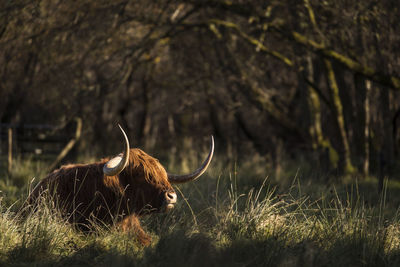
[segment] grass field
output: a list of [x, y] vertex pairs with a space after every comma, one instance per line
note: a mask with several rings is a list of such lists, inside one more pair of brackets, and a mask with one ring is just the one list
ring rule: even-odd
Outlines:
[[280, 180], [268, 177], [268, 171], [262, 163], [248, 162], [227, 167], [217, 161], [207, 173], [196, 182], [176, 187], [179, 203], [173, 211], [167, 214], [156, 214], [142, 218], [142, 224], [152, 237], [152, 244], [144, 249], [137, 242], [134, 235], [119, 232], [111, 226], [107, 229], [99, 228], [97, 233], [87, 235], [79, 232], [57, 215], [50, 204], [43, 203], [38, 212], [29, 214], [25, 220], [20, 220], [17, 211], [26, 197], [30, 179], [44, 176], [40, 164], [29, 161], [19, 161], [12, 174], [0, 177], [1, 202], [0, 231], [0, 265], [5, 266], [198, 266], [400, 266], [400, 224], [398, 210], [400, 199], [400, 183], [392, 180], [386, 183], [384, 192], [379, 196], [376, 192], [376, 179], [372, 177], [357, 181], [356, 177], [346, 177], [345, 183], [337, 184], [313, 181], [303, 176], [301, 169], [293, 174], [283, 174]]

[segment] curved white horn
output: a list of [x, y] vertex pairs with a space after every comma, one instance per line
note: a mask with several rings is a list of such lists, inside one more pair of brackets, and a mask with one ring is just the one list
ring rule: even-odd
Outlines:
[[103, 173], [108, 176], [114, 176], [119, 174], [126, 166], [129, 160], [129, 150], [130, 150], [128, 137], [120, 125], [118, 124], [119, 127], [124, 137], [125, 141], [125, 151], [117, 156], [113, 158], [106, 163], [104, 165], [103, 169]]
[[183, 183], [195, 180], [199, 177], [205, 172], [209, 165], [212, 159], [214, 151], [214, 140], [213, 136], [211, 136], [210, 149], [210, 151], [206, 159], [198, 169], [191, 173], [190, 174], [182, 175], [168, 174], [168, 180], [172, 183]]

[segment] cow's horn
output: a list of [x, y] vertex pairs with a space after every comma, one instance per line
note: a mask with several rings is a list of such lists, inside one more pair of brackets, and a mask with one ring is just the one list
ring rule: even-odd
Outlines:
[[168, 178], [171, 183], [183, 183], [191, 181], [196, 179], [202, 175], [205, 172], [209, 165], [212, 159], [214, 151], [214, 139], [211, 135], [210, 151], [206, 159], [200, 167], [192, 173], [190, 174], [182, 175], [168, 174]]
[[129, 149], [130, 149], [129, 145], [129, 141], [126, 134], [120, 125], [118, 124], [119, 127], [124, 137], [125, 141], [125, 151], [117, 156], [113, 158], [106, 163], [103, 168], [103, 173], [108, 176], [113, 176], [119, 174], [126, 166], [129, 160]]

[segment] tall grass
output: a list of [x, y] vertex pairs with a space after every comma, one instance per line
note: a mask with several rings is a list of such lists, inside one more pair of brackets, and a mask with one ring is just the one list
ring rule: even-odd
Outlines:
[[[255, 178], [253, 174], [240, 172], [240, 165], [231, 171], [214, 170], [196, 182], [176, 187], [180, 200], [176, 208], [168, 214], [155, 214], [142, 218], [143, 225], [152, 236], [153, 242], [149, 247], [143, 248], [137, 242], [135, 237], [128, 233], [123, 233], [112, 227], [99, 227], [97, 233], [85, 234], [78, 231], [57, 213], [53, 204], [40, 198], [37, 212], [27, 212], [23, 217], [15, 206], [23, 202], [26, 189], [20, 188], [19, 192], [3, 190], [0, 205], [0, 265], [30, 266], [34, 265], [115, 266], [298, 266], [400, 266], [400, 225], [398, 210], [390, 206], [393, 200], [388, 198], [394, 189], [387, 185], [376, 203], [371, 203], [362, 183], [345, 187], [308, 184], [299, 173], [289, 187], [284, 189], [278, 184], [273, 185], [269, 178]], [[12, 206], [7, 199], [8, 193], [18, 201]], [[12, 186], [12, 179], [8, 178], [8, 183]], [[310, 192], [311, 189], [320, 193]]]

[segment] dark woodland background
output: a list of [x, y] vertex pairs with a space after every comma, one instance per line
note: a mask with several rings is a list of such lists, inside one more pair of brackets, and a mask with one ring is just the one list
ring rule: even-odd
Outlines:
[[116, 126], [118, 122], [127, 130], [132, 146], [140, 147], [149, 152], [163, 151], [165, 157], [174, 153], [186, 153], [191, 150], [207, 151], [209, 134], [216, 137], [217, 153], [231, 162], [251, 159], [255, 154], [265, 157], [278, 174], [283, 162], [296, 162], [307, 165], [316, 176], [352, 174], [398, 177], [400, 140], [399, 126], [400, 122], [400, 3], [392, 0], [339, 1], [275, 1], [240, 0], [236, 1], [132, 1], [128, 0], [106, 1], [93, 0], [71, 1], [0, 1], [0, 121], [4, 127], [21, 127], [25, 125], [50, 125], [73, 132], [77, 118], [82, 119], [82, 133], [74, 155], [106, 155], [122, 148], [120, 134]]

